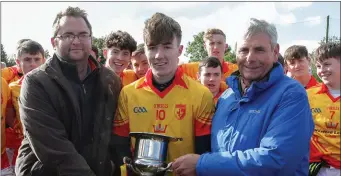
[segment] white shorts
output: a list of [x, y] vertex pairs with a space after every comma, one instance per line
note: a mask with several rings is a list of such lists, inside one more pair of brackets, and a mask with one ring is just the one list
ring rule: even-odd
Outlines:
[[317, 176], [340, 176], [340, 169], [337, 169], [332, 167], [328, 168], [327, 167], [323, 167], [319, 170], [319, 174], [318, 172]]

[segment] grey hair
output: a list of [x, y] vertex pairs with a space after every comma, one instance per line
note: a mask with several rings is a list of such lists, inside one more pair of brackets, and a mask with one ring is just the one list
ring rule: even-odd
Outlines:
[[246, 33], [245, 32], [243, 36], [245, 40], [246, 39], [253, 36], [258, 33], [265, 33], [270, 37], [272, 49], [273, 48], [277, 45], [278, 36], [277, 31], [275, 25], [264, 20], [260, 20], [253, 18], [252, 17], [249, 21], [249, 25], [248, 25]]

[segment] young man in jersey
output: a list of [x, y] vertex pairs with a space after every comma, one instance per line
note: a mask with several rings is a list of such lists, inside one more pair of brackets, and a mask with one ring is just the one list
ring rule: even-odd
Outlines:
[[[225, 79], [229, 76], [230, 76], [232, 72], [236, 71], [239, 67], [235, 64], [224, 61], [224, 56], [228, 46], [226, 43], [226, 37], [225, 33], [221, 30], [220, 29], [212, 28], [213, 29], [208, 29], [205, 33], [203, 37], [204, 43], [204, 47], [207, 52], [208, 56], [213, 56], [218, 58], [223, 68], [223, 81], [225, 84]], [[194, 79], [197, 79], [198, 68], [199, 62], [195, 62], [191, 63], [187, 63], [180, 66], [183, 70], [185, 74], [186, 74]]]
[[[15, 66], [8, 67], [1, 69], [1, 75], [7, 82], [9, 84], [14, 81], [16, 81], [22, 77], [23, 75], [22, 71], [19, 65], [13, 65]], [[22, 39], [18, 41], [16, 47], [18, 51], [18, 48], [23, 42], [31, 40], [32, 39]], [[18, 53], [16, 53], [16, 57], [18, 57]]]
[[137, 47], [136, 51], [133, 52], [132, 55], [131, 59], [132, 67], [138, 79], [144, 76], [149, 68], [149, 66], [147, 58], [144, 51], [144, 44], [139, 44]]
[[[7, 147], [10, 149], [9, 152], [10, 153], [9, 158], [12, 164], [15, 165], [16, 156], [22, 140], [23, 138], [23, 129], [21, 124], [19, 111], [18, 100], [20, 93], [21, 88], [21, 84], [26, 74], [36, 68], [43, 64], [45, 60], [44, 57], [44, 50], [42, 46], [37, 42], [32, 40], [28, 40], [20, 44], [17, 49], [17, 57], [16, 62], [22, 71], [23, 75], [20, 79], [9, 84], [10, 94], [10, 100], [8, 106], [8, 113], [14, 116], [8, 115], [6, 121], [9, 126], [6, 130], [6, 134], [7, 138], [6, 139]], [[13, 151], [13, 157], [11, 156]]]
[[118, 112], [115, 118], [113, 131], [117, 139], [120, 143], [115, 144], [116, 148], [114, 153], [118, 158], [116, 166], [122, 165], [122, 158], [125, 156], [131, 157], [129, 132], [137, 132], [139, 131], [148, 132], [183, 138], [182, 142], [169, 143], [167, 162], [173, 161], [184, 154], [193, 153], [201, 154], [210, 150], [210, 131], [212, 116], [214, 112], [214, 105], [212, 93], [197, 81], [185, 75], [178, 67], [179, 57], [182, 53], [183, 47], [181, 44], [182, 32], [179, 23], [170, 17], [160, 13], [155, 13], [152, 17], [146, 20], [144, 30], [144, 42], [146, 55], [151, 69], [147, 71], [146, 76], [123, 88], [120, 94]]
[[135, 73], [131, 70], [125, 70], [129, 64], [131, 58], [132, 52], [136, 50], [137, 44], [133, 37], [128, 33], [119, 30], [115, 32], [111, 32], [105, 39], [105, 48], [103, 51], [103, 53], [106, 59], [106, 63], [105, 66], [112, 69], [116, 74], [120, 76], [122, 82], [122, 86], [123, 86], [127, 85], [136, 80]]
[[1, 171], [1, 175], [6, 176], [15, 176], [14, 170], [13, 167], [11, 167], [6, 150], [6, 137], [5, 128], [6, 124], [5, 120], [6, 116], [6, 108], [8, 100], [10, 97], [10, 92], [8, 86], [8, 85], [5, 79], [1, 77]]
[[314, 127], [306, 91], [298, 82], [284, 75], [283, 67], [277, 62], [279, 50], [277, 31], [275, 26], [265, 21], [251, 18], [247, 27], [244, 31], [238, 47], [236, 56], [239, 70], [231, 75], [227, 80], [228, 88], [219, 99], [212, 123], [211, 152], [200, 155], [191, 154], [180, 157], [172, 164], [173, 171], [178, 175], [193, 176], [227, 176], [256, 175], [269, 176], [308, 175], [309, 143]]
[[314, 59], [317, 69], [317, 74], [322, 81], [322, 84], [307, 90], [310, 105], [312, 112], [315, 125], [315, 130], [311, 141], [310, 152], [310, 169], [309, 167], [310, 176], [340, 176], [340, 109], [340, 64], [341, 48], [340, 43], [330, 43], [321, 45], [316, 51]]
[[218, 99], [225, 89], [221, 88], [220, 84], [222, 79], [222, 66], [219, 60], [215, 57], [208, 57], [206, 58], [200, 62], [199, 67], [198, 79], [200, 80], [201, 84], [205, 85], [211, 92], [213, 95], [215, 104], [217, 103]]
[[285, 52], [284, 56], [285, 64], [287, 68], [287, 74], [291, 77], [299, 82], [307, 89], [314, 86], [318, 84], [318, 83], [314, 77], [309, 71], [310, 59], [308, 55], [308, 52], [306, 47], [301, 45], [293, 45], [288, 48]]

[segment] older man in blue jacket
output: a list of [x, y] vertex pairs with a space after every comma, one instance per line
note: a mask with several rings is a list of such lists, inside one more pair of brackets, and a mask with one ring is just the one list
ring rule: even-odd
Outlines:
[[279, 46], [277, 42], [277, 32], [275, 26], [263, 20], [251, 19], [247, 29], [237, 51], [237, 62], [239, 69], [226, 80], [229, 87], [218, 100], [217, 109], [212, 121], [211, 143], [212, 153], [206, 153], [200, 156], [193, 154], [185, 155], [177, 159], [172, 166], [176, 174], [182, 176], [196, 175], [201, 176], [237, 176], [241, 175], [256, 176], [289, 176], [308, 175], [309, 159], [309, 143], [314, 127], [311, 113], [305, 89], [296, 81], [284, 75], [283, 67], [277, 61], [279, 53]]

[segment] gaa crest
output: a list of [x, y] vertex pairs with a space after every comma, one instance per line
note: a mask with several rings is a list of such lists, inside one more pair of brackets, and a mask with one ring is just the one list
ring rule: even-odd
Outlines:
[[181, 120], [185, 117], [186, 113], [186, 105], [184, 104], [176, 104], [175, 109], [175, 115], [176, 119]]

